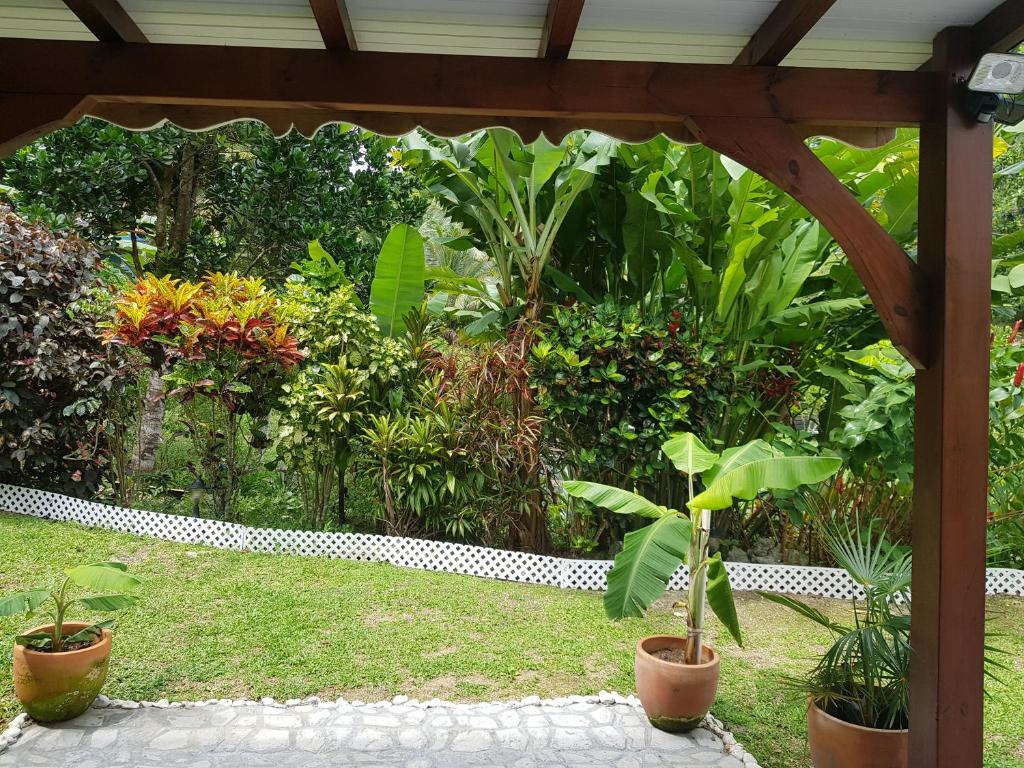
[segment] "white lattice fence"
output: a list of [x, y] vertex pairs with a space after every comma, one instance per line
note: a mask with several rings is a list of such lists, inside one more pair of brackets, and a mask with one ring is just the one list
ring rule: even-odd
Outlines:
[[[177, 542], [203, 544], [226, 549], [303, 556], [319, 556], [374, 562], [386, 562], [398, 566], [584, 590], [604, 590], [611, 561], [581, 560], [545, 556], [453, 543], [377, 535], [252, 528], [230, 523], [123, 508], [41, 491], [0, 484], [0, 509], [21, 514], [150, 536]], [[862, 592], [842, 569], [743, 563], [726, 563], [733, 589], [744, 591], [759, 590], [847, 599]], [[1024, 596], [1024, 571], [989, 568], [987, 593]], [[689, 573], [684, 565], [673, 575], [669, 588], [678, 590], [687, 587]]]

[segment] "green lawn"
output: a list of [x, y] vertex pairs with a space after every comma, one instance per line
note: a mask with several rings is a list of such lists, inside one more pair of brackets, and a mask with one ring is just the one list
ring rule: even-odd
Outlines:
[[[121, 616], [107, 691], [111, 696], [136, 699], [276, 696], [280, 699], [310, 695], [378, 700], [401, 693], [420, 698], [480, 700], [593, 693], [601, 689], [632, 692], [632, 648], [638, 636], [679, 628], [666, 599], [644, 619], [612, 623], [604, 617], [599, 595], [402, 569], [386, 565], [227, 552], [0, 514], [0, 593], [46, 583], [55, 569], [110, 558], [126, 561], [145, 581], [139, 606]], [[825, 635], [781, 609], [753, 595], [740, 597], [740, 615], [746, 634], [746, 649], [740, 649], [714, 626], [712, 635], [723, 655], [723, 681], [714, 710], [766, 768], [807, 767], [801, 702], [779, 689], [775, 674], [801, 670], [826, 641]], [[989, 750], [986, 768], [1024, 768], [1024, 664], [1024, 600], [1002, 599], [990, 604], [1012, 672], [1002, 673], [1007, 685], [993, 687], [987, 713]], [[0, 675], [0, 725], [19, 711], [8, 674]], [[0, 619], [0, 666], [9, 667], [12, 636], [25, 622]], [[814, 601], [829, 613], [843, 611], [841, 602]]]

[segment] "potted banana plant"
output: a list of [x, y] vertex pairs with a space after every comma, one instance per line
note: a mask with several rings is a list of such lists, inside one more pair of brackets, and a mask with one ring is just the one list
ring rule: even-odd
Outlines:
[[[699, 726], [709, 710], [717, 690], [720, 663], [718, 653], [704, 641], [706, 604], [740, 645], [742, 638], [728, 574], [719, 553], [709, 556], [712, 511], [730, 507], [735, 499], [750, 500], [763, 490], [792, 490], [806, 484], [819, 482], [839, 471], [841, 460], [829, 457], [783, 455], [761, 439], [715, 453], [691, 433], [671, 437], [661, 448], [677, 469], [687, 476], [689, 494], [685, 512], [657, 505], [630, 491], [585, 481], [566, 481], [565, 488], [569, 494], [619, 514], [645, 516], [654, 522], [628, 534], [608, 576], [608, 587], [604, 599], [606, 613], [613, 619], [640, 615], [666, 591], [670, 579], [680, 565], [687, 562], [690, 573], [686, 610], [686, 636], [659, 635], [643, 638], [637, 644], [635, 663], [636, 687], [647, 716], [655, 727], [672, 732], [684, 732]], [[697, 493], [698, 481], [704, 489]]]
[[[96, 623], [66, 620], [67, 611], [74, 606], [97, 612], [113, 612], [132, 606], [136, 601], [135, 597], [123, 593], [134, 589], [140, 583], [138, 578], [126, 572], [127, 566], [118, 562], [102, 562], [68, 569], [52, 588], [40, 588], [13, 594], [0, 599], [0, 616], [12, 616], [23, 613], [30, 618], [40, 608], [49, 605], [47, 613], [50, 623], [32, 628], [14, 638], [13, 673], [16, 694], [29, 716], [40, 722], [57, 722], [75, 717], [87, 710], [100, 692], [106, 678], [112, 644], [111, 631], [113, 619]], [[76, 588], [88, 590], [93, 594], [76, 594]]]
[[807, 697], [808, 740], [814, 768], [906, 768], [908, 761], [908, 688], [911, 648], [909, 643], [910, 615], [911, 554], [907, 551], [891, 545], [869, 525], [864, 534], [859, 527], [831, 527], [825, 531], [826, 544], [833, 558], [863, 590], [864, 595], [851, 601], [853, 618], [850, 624], [835, 620], [802, 601], [786, 596], [760, 592], [762, 597], [793, 610], [827, 630], [834, 640], [807, 677], [783, 677], [782, 682]]

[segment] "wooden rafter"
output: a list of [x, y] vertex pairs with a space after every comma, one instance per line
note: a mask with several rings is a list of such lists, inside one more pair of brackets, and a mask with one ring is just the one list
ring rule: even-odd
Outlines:
[[768, 66], [780, 64], [837, 0], [781, 0], [735, 59], [734, 63], [740, 65], [763, 65]]
[[545, 23], [542, 34], [539, 53], [541, 57], [552, 59], [564, 59], [568, 58], [582, 12], [586, 0], [548, 0], [548, 8]]
[[100, 42], [115, 43], [146, 43], [147, 39], [145, 35], [117, 0], [64, 0], [65, 4], [96, 37]]
[[973, 26], [971, 31], [973, 52], [978, 55], [991, 51], [1008, 51], [1024, 41], [1024, 3], [1019, 0], [1006, 0]]
[[926, 291], [920, 270], [900, 246], [803, 142], [790, 126], [778, 120], [758, 120], [742, 121], [719, 118], [693, 118], [694, 134], [704, 144], [730, 157], [763, 176], [788, 193], [818, 218], [841, 246], [865, 287], [893, 343], [917, 369], [928, 365], [929, 343], [926, 333]]
[[599, 121], [683, 127], [686, 117], [771, 118], [820, 126], [877, 126], [916, 125], [929, 114], [934, 73], [596, 61], [365, 52], [352, 52], [342, 58], [325, 51], [161, 44], [106, 46], [97, 43], [0, 39], [0, 93], [90, 95], [103, 102], [259, 108], [326, 109], [424, 116], [472, 116], [491, 119], [549, 119], [582, 128]]
[[356, 50], [357, 46], [347, 7], [346, 0], [309, 0], [310, 6], [318, 24], [325, 47], [329, 50], [337, 51]]

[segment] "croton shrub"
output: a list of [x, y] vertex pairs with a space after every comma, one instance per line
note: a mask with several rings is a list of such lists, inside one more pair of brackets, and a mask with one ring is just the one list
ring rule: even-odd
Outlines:
[[123, 291], [115, 300], [116, 311], [105, 335], [108, 345], [135, 348], [146, 354], [154, 370], [164, 372], [165, 390], [163, 396], [176, 398], [183, 404], [182, 423], [194, 443], [203, 475], [219, 515], [227, 514], [252, 452], [267, 443], [266, 421], [287, 371], [303, 358], [296, 337], [291, 333], [276, 294], [266, 287], [262, 279], [241, 277], [236, 274], [209, 273], [199, 283], [146, 275]]
[[93, 285], [99, 254], [78, 237], [59, 237], [46, 229], [18, 218], [7, 206], [0, 206], [0, 481], [82, 495], [95, 489], [108, 462], [105, 416], [108, 402], [122, 384], [118, 368], [102, 345], [96, 321], [85, 302]]

